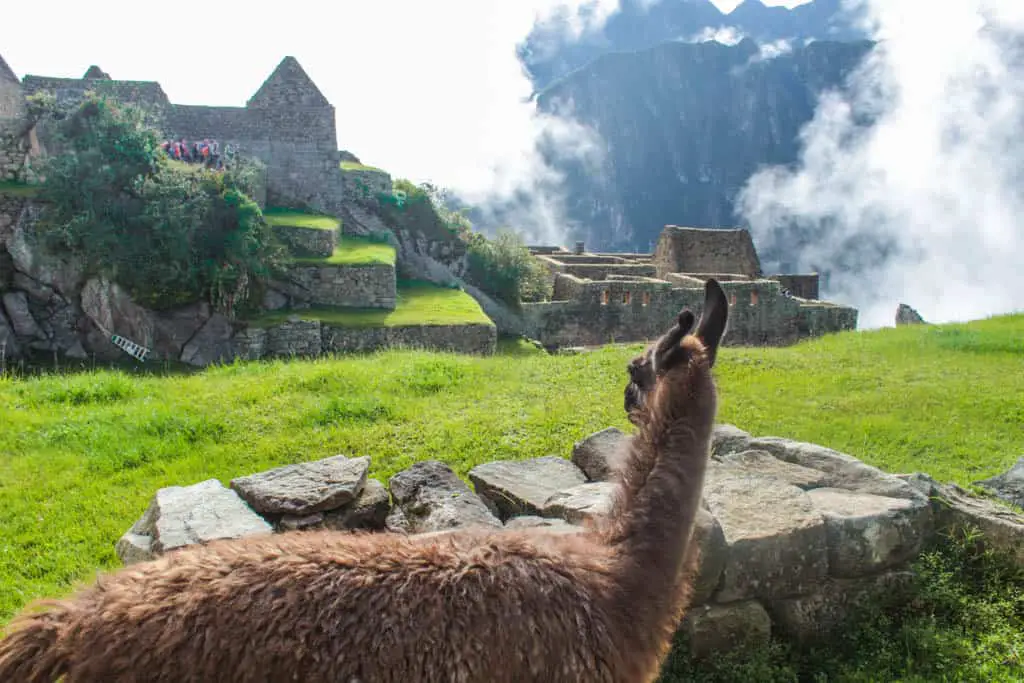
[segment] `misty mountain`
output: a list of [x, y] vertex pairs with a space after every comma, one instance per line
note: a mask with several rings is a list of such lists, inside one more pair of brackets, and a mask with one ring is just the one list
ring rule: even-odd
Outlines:
[[668, 41], [692, 42], [706, 29], [714, 30], [729, 27], [759, 43], [770, 43], [784, 40], [802, 44], [808, 40], [856, 41], [868, 38], [856, 23], [856, 17], [843, 7], [843, 0], [818, 0], [790, 9], [766, 6], [759, 0], [747, 0], [726, 15], [708, 0], [637, 0], [620, 0], [620, 11], [611, 16], [600, 31], [588, 32], [576, 39], [566, 32], [568, 18], [563, 15], [537, 25], [517, 48], [517, 53], [537, 91], [559, 78], [603, 55], [614, 52], [643, 50]]
[[570, 102], [573, 118], [599, 132], [606, 150], [598, 169], [560, 158], [555, 148], [550, 149], [548, 162], [566, 174], [568, 218], [578, 227], [574, 237], [588, 241], [588, 247], [607, 250], [648, 250], [666, 223], [698, 227], [731, 227], [738, 223], [732, 204], [746, 181], [761, 165], [792, 165], [799, 157], [799, 131], [813, 117], [818, 95], [827, 88], [842, 88], [846, 77], [874, 45], [869, 41], [843, 42], [820, 41], [768, 58], [753, 40], [745, 40], [731, 47], [716, 42], [668, 43], [643, 51], [605, 55], [546, 88], [536, 97], [538, 110], [557, 114]]

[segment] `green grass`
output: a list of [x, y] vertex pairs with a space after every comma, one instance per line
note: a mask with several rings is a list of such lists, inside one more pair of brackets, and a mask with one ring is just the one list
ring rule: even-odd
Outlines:
[[0, 195], [23, 197], [31, 197], [37, 195], [41, 189], [37, 186], [26, 183], [11, 181], [0, 181]]
[[281, 323], [293, 314], [307, 320], [319, 320], [327, 324], [350, 327], [391, 327], [409, 325], [436, 325], [487, 324], [491, 322], [475, 300], [468, 294], [460, 290], [444, 288], [425, 283], [407, 281], [399, 282], [396, 307], [393, 311], [374, 309], [313, 308], [296, 311], [280, 311], [271, 313], [254, 320], [252, 324], [269, 326]]
[[316, 265], [345, 265], [354, 266], [387, 265], [395, 266], [396, 260], [396, 251], [394, 247], [385, 242], [364, 237], [343, 235], [338, 238], [338, 243], [332, 255], [328, 257], [296, 257], [294, 261], [301, 264]]
[[360, 163], [349, 161], [341, 161], [339, 165], [342, 170], [347, 171], [366, 171], [386, 173], [384, 170], [376, 167], [370, 166]]
[[340, 225], [340, 220], [331, 216], [306, 213], [282, 208], [269, 207], [262, 212], [268, 223], [273, 226], [308, 228], [324, 230], [337, 230]]
[[[32, 597], [64, 595], [73, 581], [91, 579], [97, 569], [118, 567], [113, 543], [136, 520], [157, 488], [217, 478], [226, 484], [231, 478], [288, 463], [342, 454], [372, 456], [371, 475], [382, 480], [417, 461], [434, 458], [449, 462], [460, 475], [483, 461], [570, 453], [574, 440], [609, 425], [631, 430], [621, 408], [625, 363], [641, 345], [608, 347], [581, 355], [548, 356], [521, 342], [503, 342], [496, 358], [407, 351], [299, 362], [238, 363], [189, 375], [144, 377], [110, 370], [29, 378], [0, 378], [0, 624]], [[892, 472], [922, 471], [963, 484], [1006, 470], [1024, 450], [1024, 315], [951, 326], [912, 327], [836, 335], [783, 349], [723, 349], [719, 356], [720, 418], [754, 433], [815, 441], [847, 452]], [[1024, 585], [949, 549], [922, 558], [923, 596], [902, 619], [878, 613], [846, 625], [842, 639], [810, 659], [778, 647], [747, 651], [696, 671], [675, 657], [664, 680], [727, 680], [816, 681], [1018, 681], [1024, 644]], [[459, 292], [405, 289], [404, 305], [426, 311], [453, 304]]]

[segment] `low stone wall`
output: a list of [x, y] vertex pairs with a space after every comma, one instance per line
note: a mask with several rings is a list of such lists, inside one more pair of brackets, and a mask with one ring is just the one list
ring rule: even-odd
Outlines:
[[[773, 634], [804, 645], [829, 636], [859, 603], [911, 599], [912, 563], [924, 548], [969, 524], [980, 529], [985, 544], [1015, 553], [1024, 562], [1024, 517], [952, 485], [942, 486], [924, 474], [890, 475], [847, 455], [821, 446], [774, 437], [757, 438], [724, 423], [715, 428], [703, 499], [693, 536], [701, 551], [692, 604], [679, 626], [692, 656], [701, 657], [754, 643], [765, 643]], [[216, 480], [160, 489], [140, 519], [117, 541], [116, 550], [124, 565], [147, 560], [177, 547], [214, 540], [311, 528], [384, 530], [401, 534], [443, 534], [476, 525], [495, 530], [532, 528], [537, 533], [584, 533], [583, 520], [605, 518], [617, 484], [610, 480], [630, 437], [610, 427], [573, 444], [571, 458], [556, 456], [482, 463], [468, 472], [471, 488], [441, 461], [420, 461], [393, 476], [386, 485], [367, 477], [372, 458], [336, 456], [237, 478], [226, 488]]]
[[347, 201], [376, 201], [380, 194], [391, 195], [393, 188], [393, 183], [390, 175], [384, 171], [364, 170], [342, 170], [341, 179], [344, 196]]
[[297, 256], [328, 257], [332, 255], [337, 245], [338, 239], [338, 231], [321, 229], [279, 225], [273, 227], [274, 234], [290, 248], [293, 254]]
[[491, 355], [496, 351], [497, 329], [494, 324], [471, 324], [467, 325], [419, 325], [376, 328], [349, 328], [325, 326], [323, 332], [324, 348], [325, 352], [337, 352], [341, 353], [369, 351], [381, 348], [396, 348], [427, 349], [479, 355]]
[[769, 276], [770, 278], [779, 281], [780, 285], [794, 296], [810, 300], [815, 300], [819, 299], [819, 276], [816, 272], [811, 274], [781, 274]]
[[395, 267], [389, 265], [378, 264], [362, 266], [322, 265], [295, 265], [289, 268], [289, 277], [293, 285], [300, 290], [305, 301], [313, 305], [344, 307], [395, 309], [397, 296]]

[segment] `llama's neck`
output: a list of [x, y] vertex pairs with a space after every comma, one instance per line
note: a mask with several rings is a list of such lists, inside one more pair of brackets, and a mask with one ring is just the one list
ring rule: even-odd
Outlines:
[[[620, 576], [618, 582], [638, 614], [664, 614], [663, 607], [676, 599], [695, 521], [700, 506], [716, 405], [715, 391], [708, 370], [692, 368], [684, 381], [659, 387], [655, 392], [631, 442], [629, 452], [620, 474], [622, 488], [605, 532], [605, 539], [619, 557]], [[652, 608], [645, 611], [639, 602], [647, 602]]]

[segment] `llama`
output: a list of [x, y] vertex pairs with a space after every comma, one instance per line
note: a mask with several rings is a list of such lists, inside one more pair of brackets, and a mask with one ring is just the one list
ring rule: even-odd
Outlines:
[[701, 497], [718, 400], [711, 369], [727, 322], [728, 306], [719, 283], [708, 279], [702, 318], [693, 334], [694, 315], [685, 309], [670, 330], [630, 364], [631, 419], [637, 427], [616, 477], [619, 484], [610, 515], [573, 535], [470, 527], [424, 537], [400, 534], [309, 531], [222, 541], [184, 548], [104, 575], [68, 599], [42, 601], [15, 618], [0, 645], [0, 681], [18, 683], [214, 682], [380, 683], [422, 681], [483, 682], [639, 682], [655, 680], [687, 603], [696, 553], [690, 538]]

